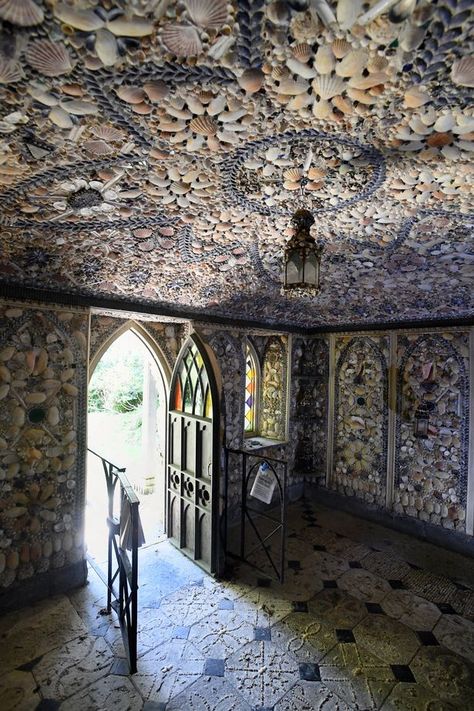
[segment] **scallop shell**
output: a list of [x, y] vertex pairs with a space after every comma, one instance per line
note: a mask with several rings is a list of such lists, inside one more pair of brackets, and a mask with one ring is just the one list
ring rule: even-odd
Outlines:
[[54, 77], [69, 73], [73, 68], [68, 52], [62, 44], [55, 43], [48, 40], [39, 40], [29, 45], [26, 51], [26, 60], [29, 65], [45, 76]]
[[20, 64], [14, 60], [6, 59], [0, 56], [0, 84], [7, 84], [17, 82], [23, 77], [22, 69]]
[[344, 39], [337, 39], [332, 42], [331, 48], [336, 58], [341, 59], [352, 49], [352, 45]]
[[207, 116], [197, 116], [190, 122], [189, 127], [191, 131], [200, 135], [207, 136], [212, 136], [216, 134], [218, 129], [218, 125], [211, 117]]
[[84, 147], [87, 152], [93, 155], [99, 156], [108, 155], [114, 152], [115, 149], [108, 144], [103, 140], [89, 140], [84, 143]]
[[451, 71], [451, 78], [454, 83], [461, 86], [470, 87], [474, 87], [474, 56], [467, 56], [453, 63]]
[[301, 170], [297, 168], [290, 168], [285, 171], [284, 171], [283, 175], [286, 180], [293, 183], [293, 182], [297, 182], [300, 180], [301, 176]]
[[120, 130], [112, 126], [104, 125], [98, 125], [91, 128], [92, 133], [98, 138], [108, 142], [121, 141], [124, 137], [124, 133]]
[[291, 48], [291, 50], [293, 55], [296, 60], [303, 63], [306, 63], [312, 55], [312, 51], [311, 46], [306, 43], [298, 43]]
[[314, 63], [315, 68], [319, 74], [327, 74], [331, 72], [334, 68], [335, 64], [335, 58], [332, 49], [329, 45], [323, 45], [318, 48], [315, 58]]
[[139, 104], [145, 101], [147, 97], [145, 92], [142, 87], [128, 85], [124, 85], [117, 88], [116, 92], [120, 99], [130, 104]]
[[163, 29], [161, 37], [164, 45], [174, 55], [182, 57], [191, 57], [198, 56], [202, 50], [202, 44], [198, 33], [196, 29], [189, 25], [175, 25], [167, 24]]
[[226, 0], [185, 0], [185, 5], [190, 19], [197, 25], [203, 28], [218, 29], [226, 23], [228, 16], [227, 5]]
[[336, 76], [324, 75], [313, 80], [312, 85], [315, 92], [319, 95], [321, 99], [326, 100], [342, 93], [346, 86], [342, 78]]
[[360, 74], [366, 66], [368, 58], [366, 51], [362, 50], [352, 50], [336, 65], [336, 74], [342, 77], [351, 77]]
[[43, 22], [44, 18], [44, 14], [41, 7], [31, 0], [0, 0], [0, 18], [15, 25], [26, 27], [37, 25]]

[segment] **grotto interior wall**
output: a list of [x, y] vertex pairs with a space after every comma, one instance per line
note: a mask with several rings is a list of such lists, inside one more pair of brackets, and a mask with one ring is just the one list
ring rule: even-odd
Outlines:
[[[465, 541], [465, 535], [473, 535], [473, 462], [469, 458], [469, 428], [472, 423], [472, 328], [447, 329], [341, 334], [315, 338], [314, 343], [325, 342], [318, 367], [328, 373], [328, 389], [320, 392], [319, 402], [314, 391], [307, 397], [300, 394], [306, 378], [300, 376], [299, 402], [312, 401], [313, 415], [305, 424], [304, 435], [310, 442], [327, 442], [326, 460], [313, 456], [313, 467], [309, 462], [306, 477], [306, 493], [327, 501], [448, 545], [450, 540]], [[429, 420], [427, 438], [415, 437], [415, 413], [421, 402], [429, 405]], [[308, 356], [305, 360], [314, 362], [305, 368], [315, 370], [317, 360]], [[312, 355], [313, 344], [307, 352]]]
[[84, 583], [86, 574], [83, 527], [86, 437], [87, 358], [89, 314], [84, 310], [1, 303], [0, 308], [0, 595], [0, 610], [18, 606]]

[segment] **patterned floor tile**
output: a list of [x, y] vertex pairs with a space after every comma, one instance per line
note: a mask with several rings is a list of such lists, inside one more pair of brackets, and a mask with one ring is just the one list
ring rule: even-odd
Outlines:
[[339, 537], [334, 535], [334, 537], [325, 545], [328, 552], [343, 560], [353, 560], [362, 561], [371, 552], [370, 548], [362, 543], [354, 541], [344, 536]]
[[227, 660], [225, 677], [244, 698], [254, 707], [273, 707], [283, 696], [299, 679], [299, 667], [296, 657], [273, 642], [262, 641], [248, 644], [238, 651]]
[[225, 658], [244, 645], [254, 639], [255, 621], [255, 613], [252, 622], [237, 610], [218, 610], [211, 615], [201, 620], [191, 627], [188, 639], [198, 647], [206, 658]]
[[307, 601], [324, 588], [322, 579], [318, 575], [316, 566], [312, 568], [305, 567], [302, 571], [289, 569], [285, 573], [285, 580], [283, 584], [280, 588], [280, 592], [281, 596], [291, 601]]
[[[138, 618], [138, 656], [140, 656], [157, 646], [167, 643], [174, 635], [176, 628], [174, 617], [168, 615], [160, 608], [147, 608], [140, 611]], [[108, 629], [104, 636], [115, 656], [124, 658], [126, 655], [119, 623], [115, 613]]]
[[143, 704], [142, 699], [130, 680], [126, 677], [110, 675], [101, 679], [75, 695], [62, 702], [60, 707], [61, 711], [98, 711], [104, 709], [116, 711], [141, 711]]
[[4, 672], [11, 670], [63, 644], [79, 635], [87, 633], [86, 627], [77, 612], [66, 597], [51, 599], [31, 606], [20, 611], [10, 614], [0, 621], [0, 635], [2, 642], [0, 646], [0, 669]]
[[274, 711], [354, 711], [347, 704], [320, 682], [299, 681], [274, 707]]
[[474, 663], [474, 623], [463, 618], [457, 615], [442, 615], [439, 621], [433, 630], [436, 637], [442, 645], [454, 652]]
[[384, 615], [370, 614], [355, 627], [353, 631], [358, 645], [363, 646], [389, 664], [408, 664], [420, 646], [420, 641], [412, 630], [398, 621]]
[[12, 671], [0, 677], [0, 708], [3, 711], [34, 711], [40, 700], [37, 684], [31, 672], [17, 671]]
[[441, 612], [437, 606], [408, 590], [393, 590], [382, 600], [381, 605], [386, 614], [393, 618], [398, 620], [415, 630], [432, 630], [435, 625], [441, 616]]
[[312, 570], [320, 579], [336, 579], [338, 578], [349, 569], [348, 561], [336, 557], [326, 551], [313, 551], [310, 556], [303, 561], [303, 568]]
[[427, 688], [433, 690], [441, 700], [451, 703], [465, 711], [472, 711], [474, 707], [474, 666], [466, 660], [441, 646], [423, 646], [409, 664], [417, 681]]
[[86, 687], [107, 674], [110, 670], [114, 659], [113, 654], [103, 637], [86, 636], [75, 639], [56, 649], [44, 655], [34, 668], [34, 674], [44, 697], [59, 700], [66, 698]]
[[364, 558], [362, 564], [364, 568], [377, 575], [387, 580], [392, 579], [401, 579], [408, 574], [411, 570], [410, 566], [404, 561], [382, 551], [372, 551]]
[[395, 685], [396, 681], [390, 666], [367, 650], [355, 644], [337, 644], [319, 664], [321, 679], [324, 685], [345, 701], [350, 709], [359, 710], [377, 709]]
[[182, 692], [201, 677], [204, 672], [205, 659], [201, 652], [193, 645], [185, 640], [174, 640], [164, 646], [156, 648], [139, 659], [138, 666], [138, 671], [133, 677], [133, 681], [145, 700], [150, 701], [165, 703]]
[[166, 711], [252, 711], [251, 707], [235, 690], [224, 677], [211, 677], [205, 676], [200, 679], [182, 693], [172, 699], [170, 703], [166, 705]]
[[381, 602], [391, 589], [390, 585], [383, 579], [364, 569], [350, 569], [339, 578], [337, 582], [339, 587], [348, 591], [352, 595], [364, 601], [371, 602]]
[[456, 586], [449, 580], [433, 573], [428, 572], [425, 570], [412, 570], [405, 576], [403, 581], [408, 589], [434, 603], [449, 603], [451, 598], [457, 591]]
[[285, 617], [293, 611], [292, 600], [282, 597], [279, 584], [275, 584], [275, 587], [263, 587], [249, 586], [247, 590], [234, 604], [234, 609], [242, 616], [252, 618], [252, 614], [255, 620], [255, 626], [259, 626], [272, 625]]
[[440, 700], [435, 692], [417, 683], [398, 683], [383, 704], [380, 711], [455, 711], [455, 707], [448, 703]]
[[165, 615], [174, 620], [174, 625], [186, 626], [190, 626], [215, 611], [219, 609], [219, 602], [225, 597], [224, 588], [220, 585], [215, 586], [211, 585], [191, 585], [180, 589], [174, 593], [162, 599], [160, 607], [160, 611]]
[[318, 620], [334, 628], [340, 627], [347, 628], [352, 628], [368, 614], [367, 608], [362, 601], [350, 595], [347, 591], [338, 589], [327, 589], [320, 592], [308, 602], [308, 610]]
[[286, 652], [290, 652], [300, 661], [318, 662], [336, 643], [336, 638], [333, 630], [329, 627], [324, 625], [310, 614], [300, 613], [293, 613], [272, 628], [272, 641], [279, 646]]

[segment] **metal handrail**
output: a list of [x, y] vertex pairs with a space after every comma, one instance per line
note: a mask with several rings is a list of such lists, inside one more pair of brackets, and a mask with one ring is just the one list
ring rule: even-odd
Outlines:
[[[117, 466], [88, 447], [89, 452], [101, 460], [105, 475], [108, 498], [108, 510], [106, 519], [108, 528], [107, 587], [107, 610], [109, 614], [113, 608], [118, 615], [122, 636], [131, 674], [137, 671], [138, 596], [138, 548], [139, 516], [138, 509], [140, 501], [125, 474], [126, 469]], [[129, 512], [131, 523], [131, 562], [125, 549], [121, 547], [120, 541], [122, 509], [125, 501], [129, 507]], [[120, 514], [118, 518], [114, 515], [114, 501], [117, 482], [120, 486]], [[113, 585], [118, 578], [118, 589]]]

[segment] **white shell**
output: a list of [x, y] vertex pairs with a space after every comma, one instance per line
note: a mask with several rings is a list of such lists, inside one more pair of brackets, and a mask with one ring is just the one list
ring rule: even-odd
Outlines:
[[364, 50], [352, 50], [336, 65], [336, 72], [339, 76], [346, 77], [351, 77], [361, 73], [367, 64], [368, 56]]
[[87, 9], [76, 9], [69, 5], [60, 3], [54, 6], [54, 15], [65, 24], [82, 31], [96, 31], [105, 25], [104, 21], [95, 13], [91, 10]]
[[319, 47], [315, 56], [314, 65], [316, 69], [319, 74], [327, 74], [331, 72], [336, 64], [334, 54], [332, 48], [328, 45], [323, 45]]
[[342, 93], [346, 86], [344, 81], [340, 77], [324, 75], [313, 80], [312, 85], [315, 91], [321, 99], [326, 100]]
[[154, 29], [153, 24], [148, 22], [142, 18], [137, 17], [129, 20], [122, 17], [120, 17], [107, 23], [106, 28], [115, 35], [118, 36], [134, 37], [139, 38], [152, 34]]
[[102, 62], [104, 66], [113, 66], [118, 58], [118, 49], [117, 42], [114, 35], [106, 29], [99, 29], [96, 34], [95, 51], [97, 55]]

